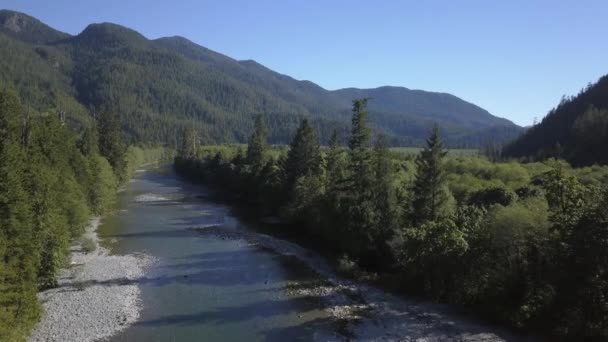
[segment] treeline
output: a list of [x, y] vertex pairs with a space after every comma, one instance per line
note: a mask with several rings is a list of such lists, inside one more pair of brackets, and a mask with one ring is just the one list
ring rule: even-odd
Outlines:
[[522, 136], [506, 146], [503, 154], [508, 157], [521, 157], [533, 160], [551, 157], [562, 158], [577, 166], [599, 164], [608, 165], [608, 150], [604, 147], [608, 142], [608, 75], [599, 79], [597, 83], [589, 85], [574, 97], [564, 97], [557, 107], [550, 111], [540, 122], [529, 129]]
[[366, 100], [356, 100], [353, 107], [352, 128], [347, 148], [340, 146], [338, 133], [334, 133], [328, 148], [321, 148], [315, 131], [307, 120], [303, 120], [287, 151], [270, 150], [267, 144], [267, 131], [262, 117], [258, 116], [246, 150], [236, 147], [198, 147], [195, 132], [191, 131], [184, 138], [174, 165], [179, 173], [191, 179], [219, 187], [236, 199], [256, 208], [263, 215], [277, 215], [289, 223], [295, 233], [313, 237], [340, 257], [339, 269], [358, 275], [378, 274], [402, 290], [468, 308], [486, 317], [526, 331], [535, 331], [566, 339], [587, 339], [605, 340], [608, 336], [608, 276], [608, 190], [605, 185], [607, 170], [600, 168], [572, 169], [564, 162], [555, 160], [533, 164], [496, 163], [477, 157], [447, 158], [437, 126], [432, 131], [425, 148], [414, 158], [392, 155], [382, 135], [374, 138], [369, 126]]
[[96, 126], [78, 134], [65, 123], [62, 115], [28, 115], [13, 92], [2, 89], [0, 93], [0, 341], [20, 341], [25, 339], [40, 316], [40, 306], [37, 300], [37, 291], [56, 286], [56, 277], [60, 268], [69, 262], [69, 247], [72, 241], [80, 237], [92, 215], [99, 215], [112, 206], [118, 186], [125, 181], [145, 157], [144, 151], [124, 144], [119, 123], [113, 115], [103, 114], [98, 118]]

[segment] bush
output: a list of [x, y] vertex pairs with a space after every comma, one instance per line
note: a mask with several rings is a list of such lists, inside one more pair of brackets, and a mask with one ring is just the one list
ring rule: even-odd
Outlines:
[[80, 242], [83, 251], [88, 254], [89, 253], [91, 253], [96, 250], [97, 246], [97, 245], [93, 239], [89, 238], [82, 238], [81, 243]]
[[361, 273], [360, 269], [356, 262], [349, 258], [345, 253], [343, 256], [339, 258], [336, 266], [337, 272], [343, 275], [348, 277], [357, 278]]

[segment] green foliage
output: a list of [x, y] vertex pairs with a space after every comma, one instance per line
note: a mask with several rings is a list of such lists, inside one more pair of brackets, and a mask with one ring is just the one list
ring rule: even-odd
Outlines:
[[254, 131], [250, 138], [248, 143], [246, 157], [249, 164], [256, 170], [260, 169], [264, 162], [264, 156], [266, 152], [267, 148], [267, 130], [264, 123], [264, 116], [261, 114], [256, 116], [255, 120]]
[[541, 122], [527, 130], [522, 136], [505, 147], [504, 155], [510, 157], [521, 157], [529, 159], [544, 159], [548, 157], [563, 158], [575, 165], [579, 166], [608, 163], [608, 154], [603, 146], [608, 138], [608, 75], [602, 77], [594, 84], [590, 84], [575, 96], [562, 99], [560, 103], [545, 116]]
[[414, 197], [413, 201], [414, 221], [420, 223], [436, 220], [441, 216], [445, 216], [449, 214], [449, 204], [451, 197], [446, 185], [443, 160], [447, 153], [444, 149], [439, 134], [439, 127], [435, 125], [427, 142], [427, 147], [421, 151], [416, 161], [417, 169], [416, 178], [413, 187]]
[[312, 128], [309, 124], [308, 120], [304, 119], [296, 133], [290, 147], [285, 165], [286, 181], [287, 188], [293, 186], [299, 178], [306, 176], [319, 177], [321, 169], [321, 156], [318, 138]]
[[180, 147], [178, 151], [178, 155], [180, 158], [191, 159], [195, 158], [198, 148], [198, 139], [195, 130], [191, 128], [185, 129]]
[[309, 118], [321, 141], [327, 142], [334, 128], [345, 134], [348, 130], [348, 115], [351, 99], [367, 97], [375, 99], [370, 104], [371, 124], [386, 136], [389, 145], [421, 145], [434, 120], [443, 125], [447, 144], [458, 147], [479, 146], [490, 137], [501, 143], [515, 137], [522, 129], [507, 120], [493, 116], [485, 110], [452, 95], [393, 87], [382, 87], [374, 89], [346, 89], [328, 91], [309, 81], [299, 81], [273, 71], [253, 61], [238, 61], [195, 44], [182, 37], [171, 37], [149, 40], [131, 29], [108, 23], [90, 25], [77, 36], [61, 33], [22, 13], [1, 11], [0, 19], [0, 85], [15, 86], [23, 100], [35, 111], [64, 111], [69, 120], [79, 126], [91, 126], [87, 109], [94, 108], [120, 114], [122, 126], [130, 143], [162, 143], [177, 148], [176, 138], [189, 126], [198, 131], [202, 143], [245, 143], [252, 128], [251, 113], [266, 113], [266, 123], [271, 131], [268, 140], [273, 143], [288, 143], [303, 117]]
[[[377, 136], [374, 146], [370, 146], [371, 134], [367, 125], [365, 100], [354, 102], [352, 133], [347, 150], [340, 146], [337, 131], [332, 134], [329, 147], [323, 150], [324, 162], [319, 162], [318, 146], [308, 123], [303, 122], [288, 151], [281, 147], [266, 151], [256, 159], [266, 161], [258, 172], [245, 156], [241, 146], [207, 146], [200, 148], [195, 159], [175, 159], [175, 166], [180, 174], [222, 189], [234, 199], [259, 209], [261, 216], [279, 216], [287, 222], [286, 229], [311, 238], [338, 257], [336, 269], [343, 274], [358, 278], [365, 274], [380, 272], [407, 291], [467, 307], [487, 317], [520, 329], [540, 331], [552, 337], [570, 339], [578, 337], [601, 340], [606, 338], [606, 272], [608, 268], [605, 241], [608, 195], [598, 190], [608, 176], [608, 167], [574, 169], [562, 162], [520, 164], [515, 162], [493, 162], [484, 157], [446, 155], [436, 129], [432, 133], [427, 146], [416, 159], [390, 152], [382, 136]], [[455, 194], [455, 201], [450, 195], [449, 187]]]
[[107, 159], [119, 180], [122, 181], [126, 180], [127, 173], [125, 156], [126, 146], [123, 139], [119, 121], [117, 117], [107, 112], [102, 112], [99, 117], [97, 123], [99, 143], [98, 144], [100, 154]]
[[119, 139], [120, 132], [115, 124], [107, 124], [100, 120], [100, 134], [89, 128], [80, 136], [66, 125], [64, 114], [34, 115], [23, 111], [16, 94], [10, 91], [0, 90], [0, 341], [23, 341], [41, 313], [36, 295], [38, 290], [55, 286], [58, 270], [68, 264], [70, 244], [83, 233], [91, 212], [100, 214], [112, 204], [118, 184], [117, 176], [107, 159], [100, 155], [101, 150], [115, 161], [116, 170], [124, 177], [129, 176], [146, 155], [140, 148], [129, 148], [127, 155], [116, 152], [123, 148]]

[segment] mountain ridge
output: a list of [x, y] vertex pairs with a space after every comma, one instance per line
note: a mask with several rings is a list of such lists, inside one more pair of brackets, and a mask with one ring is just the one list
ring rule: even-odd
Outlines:
[[[26, 83], [14, 68], [21, 63], [18, 57], [5, 52], [3, 83], [17, 87], [24, 101], [33, 96], [33, 106], [40, 110], [57, 109], [62, 101], [77, 109], [75, 116], [86, 122], [87, 111], [110, 110], [121, 114], [125, 131], [136, 140], [167, 142], [187, 126], [193, 125], [200, 129], [202, 138], [220, 142], [243, 142], [251, 125], [251, 116], [264, 111], [271, 128], [278, 131], [271, 134], [271, 141], [285, 143], [301, 117], [310, 117], [325, 141], [333, 127], [347, 133], [350, 120], [350, 106], [354, 97], [370, 97], [370, 121], [377, 131], [387, 135], [392, 144], [413, 145], [422, 143], [430, 127], [436, 122], [441, 125], [448, 143], [454, 145], [479, 144], [477, 138], [489, 130], [502, 130], [511, 138], [519, 133], [520, 127], [503, 118], [495, 117], [482, 108], [450, 94], [408, 89], [404, 87], [386, 86], [370, 89], [349, 88], [328, 90], [308, 80], [299, 80], [271, 69], [253, 60], [237, 60], [197, 44], [184, 37], [178, 36], [149, 39], [140, 33], [125, 26], [109, 23], [91, 23], [79, 35], [55, 34], [59, 32], [28, 15], [2, 10], [0, 18], [10, 18], [16, 15], [41, 25], [44, 39], [38, 39], [30, 34], [0, 32], [26, 45], [10, 43], [40, 66], [42, 76], [29, 75]], [[33, 95], [22, 85], [29, 82], [41, 89], [51, 84], [64, 90], [60, 96], [49, 90], [49, 95]], [[0, 27], [5, 27], [5, 19], [0, 21]]]

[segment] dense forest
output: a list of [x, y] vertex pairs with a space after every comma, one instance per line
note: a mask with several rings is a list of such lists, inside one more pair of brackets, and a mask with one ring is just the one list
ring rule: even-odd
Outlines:
[[130, 142], [161, 143], [173, 146], [186, 128], [193, 126], [200, 132], [200, 138], [207, 143], [245, 143], [251, 128], [252, 116], [265, 112], [265, 124], [271, 128], [269, 141], [273, 143], [287, 143], [302, 118], [308, 118], [325, 144], [334, 128], [345, 134], [348, 130], [349, 108], [351, 99], [358, 96], [371, 97], [370, 111], [374, 114], [370, 124], [385, 134], [390, 145], [422, 145], [428, 128], [436, 121], [442, 126], [446, 142], [451, 146], [478, 147], [490, 141], [502, 143], [516, 137], [521, 131], [520, 127], [505, 119], [495, 117], [482, 108], [451, 95], [396, 87], [382, 87], [374, 89], [347, 89], [329, 91], [309, 81], [299, 81], [271, 70], [253, 61], [238, 61], [200, 46], [180, 37], [169, 37], [151, 40], [128, 28], [108, 23], [90, 25], [75, 37], [55, 30], [22, 13], [2, 10], [0, 17], [0, 85], [15, 87], [23, 102], [35, 111], [55, 110], [65, 112], [67, 118], [87, 127], [91, 121], [89, 113], [104, 111], [120, 113], [122, 125]]
[[28, 113], [21, 104], [15, 92], [1, 89], [0, 94], [0, 341], [20, 341], [26, 337], [40, 315], [40, 307], [36, 294], [40, 290], [56, 286], [57, 271], [69, 262], [69, 247], [73, 241], [80, 238], [91, 216], [102, 214], [112, 206], [117, 188], [133, 174], [135, 167], [159, 151], [145, 151], [136, 147], [129, 147], [125, 144], [117, 117], [109, 114], [100, 114], [93, 127], [79, 133], [69, 126], [61, 114], [51, 114], [37, 115]]
[[199, 146], [196, 131], [185, 132], [174, 164], [177, 171], [187, 178], [214, 186], [224, 194], [255, 209], [262, 216], [279, 216], [294, 234], [309, 237], [336, 257], [338, 270], [353, 276], [390, 285], [395, 289], [458, 305], [483, 316], [525, 331], [540, 332], [556, 338], [579, 340], [604, 340], [608, 338], [607, 270], [608, 266], [608, 168], [598, 166], [573, 169], [565, 161], [550, 159], [541, 163], [494, 162], [479, 156], [452, 157], [446, 153], [438, 126], [432, 129], [425, 148], [415, 157], [392, 153], [382, 135], [374, 135], [369, 125], [367, 100], [355, 100], [352, 111], [352, 128], [344, 148], [337, 130], [332, 134], [328, 148], [321, 148], [317, 132], [308, 120], [303, 119], [288, 149], [271, 149], [268, 144], [269, 133], [261, 115], [257, 117], [246, 150], [238, 146]]
[[550, 111], [541, 122], [528, 129], [521, 137], [506, 146], [503, 154], [508, 157], [526, 157], [530, 159], [541, 159], [549, 157], [563, 158], [576, 165], [608, 164], [608, 151], [606, 147], [608, 143], [608, 75], [599, 79], [598, 83], [590, 84], [577, 95], [570, 97], [564, 97], [557, 107]]

